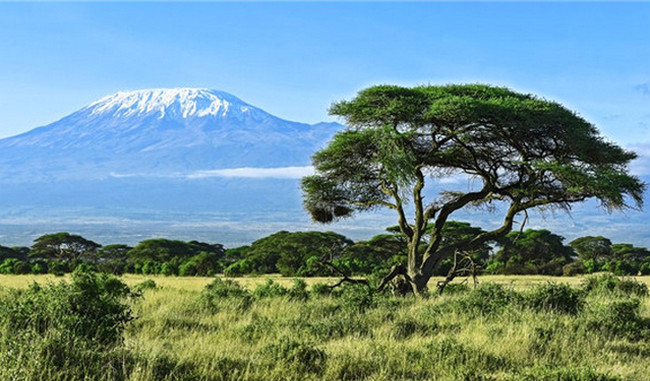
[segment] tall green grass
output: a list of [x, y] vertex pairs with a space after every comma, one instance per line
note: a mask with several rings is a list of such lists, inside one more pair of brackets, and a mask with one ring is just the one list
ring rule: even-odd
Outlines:
[[[640, 285], [609, 286], [613, 279], [602, 277], [575, 286], [553, 283], [542, 283], [522, 291], [505, 284], [485, 283], [476, 290], [457, 286], [449, 294], [424, 300], [376, 295], [359, 286], [347, 286], [330, 293], [327, 288], [297, 283], [258, 282], [256, 287], [247, 288], [230, 281], [214, 280], [201, 290], [187, 290], [148, 283], [131, 290], [116, 297], [115, 303], [125, 303], [132, 318], [119, 331], [123, 340], [106, 343], [93, 339], [94, 335], [65, 335], [66, 328], [45, 329], [38, 335], [8, 323], [17, 317], [11, 308], [0, 309], [0, 379], [5, 380], [403, 380], [551, 380], [555, 381], [646, 380], [650, 363], [650, 298]], [[47, 285], [39, 291], [0, 291], [0, 306], [11, 306], [31, 292], [50, 292]], [[64, 317], [71, 312], [61, 308], [52, 313]], [[108, 297], [101, 289], [97, 298]]]

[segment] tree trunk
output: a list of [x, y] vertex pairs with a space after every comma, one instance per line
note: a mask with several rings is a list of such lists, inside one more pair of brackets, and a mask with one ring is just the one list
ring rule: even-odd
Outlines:
[[410, 283], [412, 287], [414, 293], [417, 297], [422, 298], [428, 296], [428, 289], [427, 284], [430, 278], [431, 277], [422, 274], [418, 272], [419, 273], [412, 274], [409, 275], [411, 279]]

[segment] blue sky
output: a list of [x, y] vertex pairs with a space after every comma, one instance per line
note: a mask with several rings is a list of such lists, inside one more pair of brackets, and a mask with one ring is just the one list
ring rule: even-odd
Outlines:
[[[642, 155], [632, 166], [633, 173], [650, 179], [650, 2], [475, 2], [347, 3], [337, 2], [151, 3], [114, 2], [96, 3], [8, 3], [0, 0], [0, 138], [11, 136], [54, 121], [73, 112], [99, 98], [120, 90], [169, 87], [202, 87], [227, 91], [270, 113], [289, 120], [312, 123], [335, 120], [326, 113], [331, 102], [351, 97], [366, 86], [384, 83], [406, 85], [489, 82], [559, 101], [596, 124], [607, 138]], [[644, 246], [648, 246], [647, 211], [607, 215], [590, 204], [573, 212], [573, 217], [531, 218], [530, 227], [545, 227], [571, 238], [591, 232]], [[377, 231], [391, 221], [379, 222], [376, 214], [351, 221], [346, 234], [368, 225]], [[48, 229], [58, 227], [48, 222]]]
[[332, 119], [326, 112], [331, 102], [350, 97], [365, 86], [381, 83], [412, 85], [427, 83], [480, 82], [502, 85], [562, 102], [598, 125], [604, 135], [622, 145], [646, 149], [650, 141], [650, 2], [617, 3], [511, 2], [487, 3], [367, 3], [117, 3], [0, 3], [0, 138], [12, 135], [52, 122], [101, 97], [119, 90], [158, 87], [204, 87], [225, 90], [277, 116], [306, 123]]

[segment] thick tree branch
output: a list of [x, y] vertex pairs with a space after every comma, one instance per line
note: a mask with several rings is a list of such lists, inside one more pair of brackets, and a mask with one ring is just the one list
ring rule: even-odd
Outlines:
[[383, 278], [380, 284], [377, 289], [378, 292], [383, 292], [393, 279], [400, 275], [405, 277], [405, 278], [409, 283], [413, 282], [403, 266], [401, 265], [396, 265], [391, 268], [389, 273]]
[[442, 239], [442, 229], [450, 214], [472, 202], [477, 201], [489, 195], [490, 191], [490, 186], [486, 182], [480, 191], [467, 193], [449, 202], [442, 206], [436, 219], [430, 237], [429, 243], [423, 255], [422, 265], [421, 267], [423, 272], [427, 273], [433, 269], [432, 256], [437, 251]]
[[439, 294], [443, 293], [445, 287], [459, 275], [471, 276], [473, 278], [475, 286], [478, 284], [477, 275], [478, 267], [470, 255], [464, 254], [461, 261], [466, 267], [458, 268], [459, 263], [458, 258], [459, 253], [456, 250], [454, 253], [454, 261], [452, 266], [444, 280], [437, 282], [437, 286]]
[[336, 266], [330, 261], [325, 259], [326, 256], [322, 257], [317, 263], [319, 265], [330, 269], [341, 276], [341, 278], [336, 284], [327, 286], [332, 290], [340, 286], [344, 283], [358, 284], [362, 284], [368, 286], [369, 286], [369, 282], [365, 279], [358, 279], [352, 278], [345, 272]]
[[398, 214], [398, 225], [402, 234], [410, 240], [412, 239], [413, 235], [413, 229], [408, 223], [403, 206], [403, 203], [398, 191], [396, 184], [391, 184], [392, 185], [390, 188], [385, 186], [382, 187], [382, 191], [391, 196], [392, 196], [395, 201], [395, 208], [393, 208]]

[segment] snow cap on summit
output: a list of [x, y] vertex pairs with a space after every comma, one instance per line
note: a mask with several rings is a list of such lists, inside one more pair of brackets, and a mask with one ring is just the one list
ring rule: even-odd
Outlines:
[[86, 107], [91, 111], [91, 115], [104, 114], [110, 114], [114, 116], [125, 117], [137, 115], [158, 115], [159, 119], [167, 115], [172, 115], [184, 118], [209, 116], [224, 117], [232, 113], [239, 114], [264, 112], [232, 95], [222, 91], [198, 88], [173, 88], [169, 89], [149, 89], [130, 91], [121, 91], [102, 98]]

